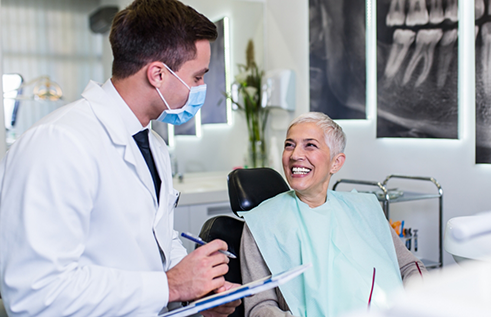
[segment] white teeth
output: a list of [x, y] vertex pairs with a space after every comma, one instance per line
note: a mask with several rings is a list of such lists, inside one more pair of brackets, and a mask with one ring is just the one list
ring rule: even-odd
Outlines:
[[484, 0], [475, 0], [475, 20], [476, 20], [482, 17], [484, 14], [485, 9]]
[[403, 25], [406, 17], [404, 12], [405, 8], [405, 4], [406, 0], [391, 0], [389, 11], [389, 12], [386, 18], [386, 22], [387, 26], [390, 26]]
[[424, 59], [423, 69], [414, 86], [417, 87], [423, 83], [426, 79], [430, 71], [433, 64], [434, 52], [436, 44], [438, 43], [442, 36], [443, 32], [441, 29], [431, 29], [429, 30], [420, 30], [416, 37], [416, 46], [415, 51], [409, 63], [404, 76], [403, 81], [403, 85], [407, 84], [411, 78], [414, 71], [421, 60]]
[[444, 13], [442, 5], [442, 0], [431, 0], [431, 2], [429, 18], [430, 23], [437, 24], [443, 22], [444, 18]]
[[458, 33], [457, 29], [453, 29], [445, 32], [444, 33], [439, 46], [439, 61], [437, 77], [437, 87], [442, 88], [445, 84], [448, 72], [453, 56], [454, 45], [457, 41]]
[[488, 23], [483, 24], [481, 28], [481, 35], [483, 43], [481, 53], [481, 64], [482, 70], [481, 74], [482, 78], [481, 79], [486, 95], [491, 95], [491, 68], [490, 70], [491, 62], [491, 22], [486, 22]]
[[406, 19], [406, 25], [410, 26], [421, 25], [427, 24], [429, 20], [428, 12], [426, 6], [426, 0], [409, 0], [409, 8]]
[[293, 167], [292, 170], [293, 174], [306, 174], [312, 170], [306, 168], [300, 167]]
[[385, 75], [387, 78], [391, 78], [395, 76], [398, 72], [401, 65], [405, 58], [409, 48], [413, 42], [415, 38], [415, 32], [410, 30], [396, 29], [393, 36], [393, 42], [387, 64], [385, 70]]
[[447, 5], [445, 11], [445, 18], [446, 18], [453, 22], [457, 22], [458, 20], [458, 0], [447, 0]]

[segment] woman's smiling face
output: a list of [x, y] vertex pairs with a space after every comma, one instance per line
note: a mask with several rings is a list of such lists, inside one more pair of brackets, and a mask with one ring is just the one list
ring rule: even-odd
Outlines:
[[285, 176], [291, 188], [295, 190], [300, 199], [304, 196], [308, 200], [315, 198], [325, 201], [327, 191], [331, 175], [339, 170], [344, 162], [344, 154], [338, 154], [331, 161], [331, 153], [329, 148], [325, 141], [325, 136], [324, 132], [316, 123], [310, 122], [306, 122], [293, 125], [289, 130], [285, 142], [282, 160]]

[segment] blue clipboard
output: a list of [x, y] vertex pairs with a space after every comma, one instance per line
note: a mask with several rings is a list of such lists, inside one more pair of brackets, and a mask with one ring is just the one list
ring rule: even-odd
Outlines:
[[301, 265], [284, 272], [266, 277], [243, 285], [240, 287], [236, 288], [220, 293], [208, 296], [190, 303], [190, 305], [157, 315], [160, 317], [186, 317], [208, 309], [252, 295], [281, 285], [301, 274], [313, 265], [309, 263], [307, 264]]

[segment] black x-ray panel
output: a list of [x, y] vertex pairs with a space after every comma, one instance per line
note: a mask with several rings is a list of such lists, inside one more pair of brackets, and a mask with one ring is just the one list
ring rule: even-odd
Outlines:
[[207, 97], [202, 109], [202, 124], [227, 123], [227, 111], [225, 94], [226, 90], [226, 74], [225, 57], [224, 18], [214, 23], [216, 24], [218, 33], [218, 37], [215, 41], [211, 43], [211, 56], [209, 69], [211, 70], [205, 75], [205, 81], [207, 85]]
[[334, 119], [366, 119], [366, 73], [365, 40], [365, 0], [309, 0], [309, 21], [310, 83], [310, 110], [325, 113]]
[[491, 62], [490, 58], [491, 38], [491, 4], [487, 1], [475, 0], [476, 36], [475, 52], [476, 62], [476, 163], [491, 163]]

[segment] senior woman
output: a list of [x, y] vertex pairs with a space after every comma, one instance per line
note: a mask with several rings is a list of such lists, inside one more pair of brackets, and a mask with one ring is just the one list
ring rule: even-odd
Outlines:
[[244, 299], [246, 316], [337, 316], [359, 309], [366, 309], [368, 305], [383, 308], [388, 306], [390, 294], [402, 287], [404, 280], [413, 275], [426, 271], [422, 263], [408, 251], [386, 220], [378, 200], [373, 194], [328, 191], [329, 182], [332, 175], [341, 169], [347, 156], [343, 153], [347, 139], [340, 126], [325, 114], [310, 112], [299, 117], [290, 124], [285, 142], [282, 161], [285, 176], [292, 190], [278, 195], [264, 202], [254, 209], [243, 214], [246, 223], [241, 240], [241, 266], [243, 282], [247, 283], [265, 276], [281, 272], [301, 264], [312, 263], [313, 267], [309, 269], [302, 275], [275, 289], [263, 292]]

